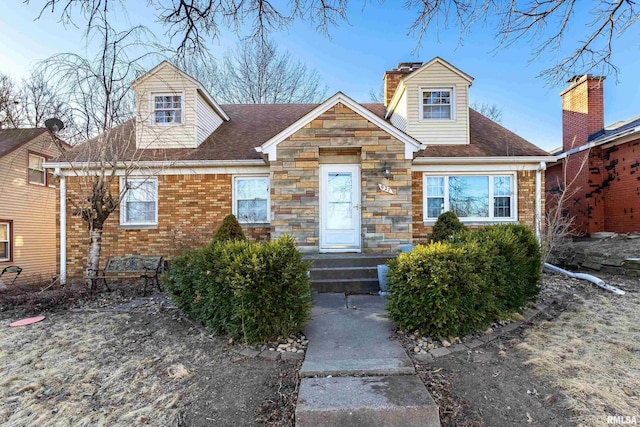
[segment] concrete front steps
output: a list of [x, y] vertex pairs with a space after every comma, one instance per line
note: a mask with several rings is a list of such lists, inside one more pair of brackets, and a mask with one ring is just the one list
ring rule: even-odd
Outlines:
[[371, 294], [378, 293], [379, 287], [377, 272], [377, 265], [386, 263], [394, 254], [361, 254], [338, 253], [334, 254], [322, 254], [306, 255], [305, 259], [312, 261], [311, 276], [313, 290], [318, 293]]
[[331, 426], [368, 427], [440, 427], [438, 407], [425, 386], [415, 373], [413, 363], [399, 342], [390, 338], [393, 334], [394, 328], [387, 315], [386, 308], [386, 299], [376, 295], [353, 295], [321, 293], [315, 295], [311, 318], [304, 330], [309, 342], [304, 362], [300, 370], [301, 381], [295, 415], [297, 427], [327, 427]]

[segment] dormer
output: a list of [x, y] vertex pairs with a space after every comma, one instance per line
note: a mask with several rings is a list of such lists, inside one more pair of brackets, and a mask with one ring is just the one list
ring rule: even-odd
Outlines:
[[136, 94], [136, 148], [141, 149], [196, 148], [229, 117], [215, 101], [202, 84], [167, 61], [163, 61], [147, 73], [135, 80], [132, 86]]
[[437, 57], [426, 63], [400, 63], [398, 68], [386, 72], [384, 78], [386, 116], [394, 126], [402, 130], [420, 142], [427, 145], [450, 144], [469, 144], [469, 111], [468, 92], [474, 79], [439, 57]]

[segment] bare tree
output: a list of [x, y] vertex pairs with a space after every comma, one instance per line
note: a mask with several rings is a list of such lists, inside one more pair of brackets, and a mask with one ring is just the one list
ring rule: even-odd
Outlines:
[[302, 62], [294, 60], [288, 52], [280, 53], [272, 39], [259, 44], [249, 40], [241, 44], [232, 52], [227, 53], [218, 66], [212, 57], [203, 61], [199, 55], [195, 60], [181, 60], [181, 67], [207, 87], [220, 103], [230, 103], [273, 104], [280, 103], [318, 103], [324, 100], [327, 89], [322, 83], [317, 71], [309, 68]]
[[0, 128], [8, 127], [13, 128], [19, 127], [21, 116], [20, 118], [19, 100], [18, 89], [12, 79], [8, 76], [0, 73]]
[[[75, 216], [80, 216], [87, 227], [89, 238], [85, 277], [88, 286], [93, 282], [99, 265], [104, 225], [109, 216], [117, 209], [123, 197], [129, 189], [127, 182], [130, 173], [138, 168], [141, 151], [136, 149], [135, 140], [134, 111], [134, 96], [130, 84], [134, 79], [143, 73], [143, 68], [139, 63], [141, 59], [152, 54], [153, 49], [146, 49], [141, 55], [133, 56], [131, 52], [138, 52], [147, 32], [140, 26], [123, 32], [116, 32], [108, 23], [105, 15], [95, 15], [92, 36], [100, 41], [100, 49], [94, 58], [87, 58], [74, 54], [57, 55], [43, 62], [40, 67], [48, 79], [53, 80], [60, 89], [59, 94], [71, 108], [73, 115], [70, 137], [76, 146], [64, 154], [60, 160], [70, 165], [73, 179], [68, 183], [69, 201]], [[125, 186], [119, 187], [119, 178], [124, 177]]]
[[588, 163], [590, 150], [586, 150], [575, 160], [576, 164], [576, 169], [572, 172], [572, 176], [568, 176], [569, 162], [574, 160], [567, 156], [564, 160], [564, 164], [561, 165], [562, 171], [562, 176], [555, 182], [552, 185], [547, 198], [546, 211], [543, 222], [544, 226], [541, 232], [541, 249], [543, 262], [547, 262], [550, 258], [553, 251], [567, 239], [574, 234], [574, 229], [576, 217], [571, 215], [568, 208], [574, 201], [581, 189], [577, 182]]
[[68, 123], [71, 119], [69, 110], [67, 105], [58, 94], [56, 89], [46, 77], [42, 70], [34, 70], [29, 76], [23, 80], [18, 92], [19, 106], [22, 113], [24, 124], [33, 127], [44, 127], [45, 120], [52, 117], [58, 117]]
[[485, 103], [479, 103], [475, 102], [471, 104], [471, 108], [488, 118], [498, 123], [502, 123], [503, 108], [494, 103], [493, 104]]
[[[618, 37], [637, 24], [640, 14], [634, 0], [522, 0], [506, 1], [484, 0], [407, 0], [403, 6], [414, 13], [416, 17], [409, 27], [409, 32], [417, 38], [417, 49], [432, 30], [436, 33], [449, 27], [458, 28], [461, 42], [470, 34], [475, 24], [493, 27], [498, 41], [496, 49], [501, 49], [522, 41], [532, 46], [533, 60], [544, 53], [570, 52], [540, 74], [556, 84], [572, 75], [596, 71], [603, 74], [617, 73], [617, 68], [610, 59]], [[239, 33], [248, 27], [250, 39], [263, 43], [271, 31], [287, 28], [294, 22], [304, 20], [309, 22], [321, 32], [328, 34], [329, 27], [347, 21], [349, 0], [295, 0], [277, 3], [271, 0], [147, 0], [149, 8], [158, 12], [158, 20], [167, 27], [169, 36], [177, 41], [179, 55], [183, 56], [203, 51], [207, 39], [218, 37], [224, 29], [231, 29]], [[109, 8], [126, 7], [126, 0], [115, 2], [107, 0], [47, 0], [40, 13], [58, 12], [64, 22], [68, 22], [80, 12], [86, 19], [87, 29], [97, 21], [96, 17]], [[591, 16], [591, 21], [584, 28], [583, 36], [575, 42], [565, 40], [568, 29], [584, 16]], [[389, 1], [389, 7], [397, 6]]]
[[384, 98], [384, 87], [382, 87], [377, 90], [372, 88], [371, 88], [369, 92], [370, 102], [375, 103], [384, 103], [385, 99]]

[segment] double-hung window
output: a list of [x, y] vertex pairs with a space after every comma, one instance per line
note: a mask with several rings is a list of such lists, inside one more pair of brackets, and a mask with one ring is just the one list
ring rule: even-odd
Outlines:
[[420, 118], [424, 120], [451, 120], [454, 118], [453, 111], [453, 88], [438, 88], [436, 89], [421, 89], [421, 105], [420, 103], [421, 110]]
[[178, 124], [183, 123], [183, 99], [182, 95], [170, 94], [154, 94], [153, 98], [154, 108], [154, 116], [155, 124], [165, 125]]
[[240, 223], [270, 223], [269, 190], [269, 178], [265, 176], [255, 177], [245, 177], [239, 176], [234, 178], [234, 201], [233, 212]]
[[12, 223], [11, 221], [4, 221], [0, 220], [0, 261], [11, 261], [11, 253], [12, 247], [11, 243]]
[[124, 191], [122, 196], [120, 208], [120, 221], [121, 225], [130, 226], [142, 226], [157, 225], [158, 221], [158, 185], [157, 178], [152, 177], [146, 178], [121, 178], [120, 186]]
[[424, 221], [435, 221], [442, 212], [453, 211], [461, 220], [472, 221], [496, 221], [515, 220], [515, 199], [514, 195], [515, 181], [515, 175], [470, 175], [466, 174], [454, 175], [424, 175]]
[[34, 153], [28, 153], [28, 180], [30, 184], [45, 185], [47, 184], [47, 174], [45, 168], [42, 166], [45, 162], [45, 157]]

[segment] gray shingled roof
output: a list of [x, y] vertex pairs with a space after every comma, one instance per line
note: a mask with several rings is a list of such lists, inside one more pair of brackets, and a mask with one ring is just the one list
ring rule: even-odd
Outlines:
[[3, 157], [21, 146], [39, 136], [48, 130], [44, 128], [31, 128], [27, 129], [0, 129], [0, 157]]
[[603, 130], [590, 136], [587, 142], [598, 142], [601, 140], [616, 136], [617, 135], [621, 135], [639, 126], [640, 126], [640, 116], [637, 117], [624, 122], [614, 124], [609, 126]]
[[[224, 123], [197, 148], [163, 149], [151, 149], [135, 152], [135, 145], [130, 143], [135, 136], [135, 128], [133, 119], [110, 131], [112, 141], [129, 147], [125, 153], [119, 155], [121, 160], [136, 158], [143, 161], [206, 160], [254, 160], [263, 158], [254, 148], [259, 146], [307, 114], [320, 104], [235, 104], [221, 106], [231, 119]], [[470, 145], [432, 145], [416, 155], [420, 157], [490, 157], [513, 156], [546, 156], [550, 154], [475, 111], [470, 109]], [[67, 156], [67, 160], [83, 161], [87, 159], [86, 153], [95, 139], [73, 149]], [[360, 104], [384, 120], [385, 107], [381, 104]]]

